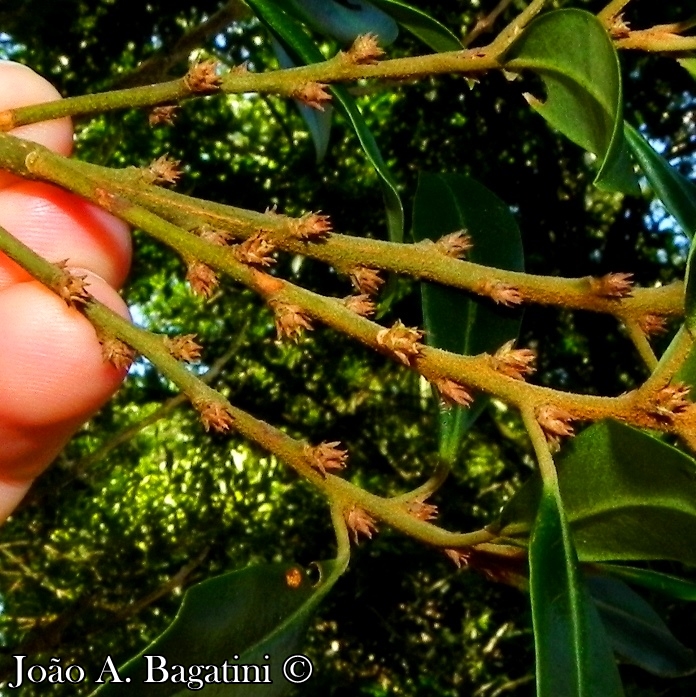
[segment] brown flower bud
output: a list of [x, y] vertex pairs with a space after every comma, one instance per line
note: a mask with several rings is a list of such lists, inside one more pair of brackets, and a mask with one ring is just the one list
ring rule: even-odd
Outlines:
[[313, 328], [309, 319], [304, 313], [301, 307], [293, 304], [280, 301], [272, 301], [270, 304], [274, 311], [275, 315], [275, 322], [278, 341], [287, 338], [293, 341], [298, 341], [304, 330], [312, 330]]
[[332, 227], [329, 216], [310, 212], [296, 220], [292, 220], [291, 231], [294, 236], [304, 241], [317, 240], [326, 238], [332, 230]]
[[359, 293], [369, 295], [375, 295], [384, 282], [384, 278], [381, 278], [377, 270], [363, 266], [356, 266], [350, 272], [350, 278], [353, 285]]
[[497, 304], [501, 304], [505, 306], [510, 307], [521, 304], [523, 299], [518, 289], [506, 283], [487, 280], [479, 286], [481, 293], [488, 296]]
[[196, 334], [187, 334], [174, 337], [164, 337], [163, 340], [165, 347], [174, 358], [187, 362], [193, 362], [199, 360], [202, 349], [202, 346], [195, 341]]
[[353, 506], [347, 513], [344, 512], [346, 522], [349, 528], [353, 533], [353, 539], [357, 545], [358, 539], [361, 534], [371, 539], [373, 532], [377, 532], [377, 527], [374, 519], [365, 511], [357, 506]]
[[162, 124], [173, 125], [176, 113], [179, 107], [176, 105], [171, 105], [167, 106], [158, 106], [153, 108], [148, 115], [148, 121], [150, 126], [154, 126]]
[[232, 416], [224, 405], [217, 401], [199, 401], [194, 403], [194, 407], [199, 411], [201, 420], [206, 431], [214, 430], [220, 432], [228, 432], [234, 425], [234, 420]]
[[219, 282], [216, 273], [207, 265], [197, 260], [188, 263], [186, 277], [190, 285], [193, 292], [197, 295], [207, 298], [209, 298], [217, 287]]
[[306, 105], [317, 110], [323, 111], [326, 104], [332, 100], [331, 94], [324, 89], [328, 86], [322, 83], [314, 82], [309, 82], [304, 84], [301, 88], [294, 90], [291, 94], [291, 96]]
[[638, 319], [638, 324], [641, 330], [647, 335], [661, 334], [666, 331], [666, 318], [657, 314], [649, 313], [642, 316]]
[[236, 258], [243, 263], [251, 265], [266, 267], [275, 263], [277, 261], [272, 256], [275, 250], [275, 246], [263, 232], [258, 232], [241, 243], [233, 247], [233, 253]]
[[633, 284], [632, 280], [633, 274], [629, 273], [611, 273], [600, 277], [591, 277], [589, 280], [591, 290], [594, 294], [604, 298], [613, 299], [619, 299], [631, 296]]
[[103, 360], [110, 363], [119, 370], [128, 369], [133, 362], [135, 355], [135, 350], [119, 339], [115, 337], [100, 338]]
[[391, 328], [379, 330], [376, 338], [377, 344], [383, 347], [393, 354], [403, 363], [410, 367], [411, 359], [420, 353], [423, 346], [419, 341], [423, 336], [423, 332], [416, 328], [407, 327], [398, 319]]
[[424, 498], [415, 499], [407, 504], [407, 513], [418, 520], [427, 521], [437, 518], [438, 514], [438, 509], [436, 505], [426, 503]]
[[69, 307], [76, 308], [85, 304], [91, 299], [91, 295], [87, 289], [86, 276], [71, 273], [67, 268], [68, 260], [63, 260], [55, 263], [55, 266], [60, 269], [62, 273], [62, 277], [57, 288], [58, 294]]
[[654, 396], [651, 411], [657, 416], [670, 422], [674, 416], [683, 413], [692, 404], [688, 398], [690, 390], [689, 386], [678, 382], [666, 386], [659, 390]]
[[358, 65], [369, 65], [377, 63], [380, 58], [384, 55], [384, 51], [378, 44], [378, 37], [372, 33], [368, 33], [357, 37], [350, 48], [347, 52], [341, 52], [342, 58], [347, 62]]
[[175, 184], [181, 176], [181, 172], [179, 168], [180, 161], [172, 159], [165, 154], [150, 163], [147, 169], [152, 178], [152, 182], [156, 184], [163, 183]]
[[569, 424], [573, 419], [572, 415], [561, 408], [553, 405], [545, 405], [536, 409], [536, 417], [547, 438], [550, 442], [557, 443], [560, 437], [572, 436], [574, 433], [573, 427]]
[[359, 315], [365, 317], [370, 317], [375, 314], [376, 308], [375, 304], [368, 295], [364, 294], [358, 295], [350, 295], [343, 299], [343, 302], [346, 308]]
[[513, 349], [514, 344], [514, 340], [510, 340], [503, 345], [494, 355], [490, 357], [490, 363], [495, 370], [509, 377], [519, 380], [524, 380], [525, 376], [531, 374], [535, 371], [535, 366], [536, 354], [531, 349]]
[[221, 79], [217, 74], [218, 63], [213, 60], [204, 60], [191, 66], [184, 78], [184, 83], [189, 90], [194, 93], [199, 93], [214, 92], [218, 90], [221, 84]]
[[441, 401], [444, 405], [449, 406], [459, 405], [467, 407], [472, 403], [473, 397], [464, 386], [448, 378], [439, 378], [433, 381], [433, 385], [436, 387]]
[[463, 230], [451, 233], [440, 238], [435, 244], [439, 251], [454, 258], [460, 258], [473, 248], [473, 243], [471, 237]]
[[454, 562], [458, 569], [463, 567], [465, 568], [468, 566], [471, 555], [471, 553], [467, 551], [455, 549], [444, 549], [443, 552], [448, 558]]
[[207, 225], [203, 225], [194, 232], [202, 239], [217, 246], [227, 246], [232, 238], [231, 232]]
[[338, 440], [333, 442], [324, 442], [315, 447], [309, 446], [305, 446], [305, 453], [310, 461], [310, 464], [315, 468], [325, 477], [327, 470], [341, 470], [345, 468], [348, 457], [348, 452], [336, 446], [342, 445]]

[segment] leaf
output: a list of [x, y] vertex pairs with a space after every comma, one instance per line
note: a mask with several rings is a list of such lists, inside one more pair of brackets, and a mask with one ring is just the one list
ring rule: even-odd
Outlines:
[[438, 21], [422, 10], [398, 0], [373, 0], [373, 4], [385, 11], [392, 17], [404, 28], [428, 46], [437, 52], [462, 50], [462, 44], [452, 32]]
[[618, 671], [604, 630], [595, 607], [580, 577], [575, 553], [558, 492], [545, 485], [542, 492], [530, 544], [530, 587], [536, 658], [537, 697], [616, 697], [623, 694]]
[[654, 150], [641, 134], [629, 124], [625, 122], [625, 132], [627, 141], [635, 158], [638, 162], [655, 194], [663, 203], [666, 209], [677, 221], [685, 234], [692, 238], [696, 232], [696, 186], [682, 175]]
[[611, 645], [615, 652], [628, 662], [639, 666], [650, 673], [663, 677], [679, 677], [693, 673], [696, 669], [696, 658], [693, 652], [676, 639], [654, 609], [642, 598], [621, 581], [613, 578], [595, 576], [587, 579], [588, 588], [595, 602]]
[[[294, 99], [297, 108], [308, 129], [315, 148], [317, 163], [321, 163], [326, 155], [330, 139], [333, 111], [333, 107], [328, 106], [322, 111], [309, 107]], [[290, 68], [296, 65], [279, 42], [273, 36], [272, 46], [281, 68]]]
[[[474, 262], [491, 267], [524, 271], [524, 259], [519, 228], [507, 205], [486, 187], [469, 176], [458, 174], [437, 174], [421, 173], [414, 201], [413, 218], [413, 235], [415, 240], [436, 240], [451, 232], [465, 229], [472, 238], [474, 247], [467, 256]], [[431, 283], [422, 283], [421, 288], [426, 337], [429, 344], [452, 352], [469, 355], [495, 351], [507, 341], [518, 336], [522, 311], [495, 306], [490, 300], [476, 298], [464, 292]], [[441, 454], [446, 462], [452, 463], [462, 438], [486, 405], [488, 399], [481, 395], [470, 408], [455, 407], [441, 412], [440, 423]]]
[[[343, 86], [334, 86], [330, 88], [335, 102], [335, 106], [350, 122], [368, 159], [380, 178], [385, 205], [389, 237], [392, 242], [403, 242], [404, 216], [402, 203], [395, 183], [381, 154], [374, 138], [354, 100]], [[248, 0], [248, 4], [270, 31], [281, 43], [295, 61], [306, 64], [321, 62], [325, 59], [320, 51], [293, 18], [285, 12], [276, 0]]]
[[544, 14], [532, 21], [511, 47], [505, 57], [505, 67], [512, 70], [527, 69], [537, 73], [545, 85], [546, 101], [527, 96], [531, 106], [553, 126], [575, 143], [596, 155], [601, 163], [594, 183], [601, 188], [639, 195], [640, 190], [632, 168], [623, 132], [621, 72], [617, 54], [613, 44], [602, 24], [594, 15], [580, 9], [563, 9]]
[[[345, 564], [327, 562], [320, 565], [323, 578], [314, 586], [304, 571], [294, 564], [278, 563], [251, 567], [212, 578], [194, 586], [187, 591], [177, 616], [167, 630], [143, 651], [117, 671], [122, 682], [113, 682], [103, 685], [94, 693], [94, 697], [164, 697], [191, 694], [184, 683], [171, 681], [175, 665], [221, 666], [226, 661], [231, 665], [255, 664], [269, 666], [272, 683], [209, 685], [197, 690], [200, 695], [226, 697], [276, 697], [284, 694], [293, 686], [282, 677], [282, 664], [286, 658], [296, 652], [312, 613], [345, 568]], [[144, 656], [164, 656], [166, 665], [152, 658], [153, 667], [162, 666], [171, 673], [167, 682], [146, 683], [148, 664]], [[156, 679], [165, 677], [161, 670], [153, 669], [152, 674]]]
[[605, 573], [670, 597], [685, 601], [696, 601], [696, 583], [679, 577], [658, 572], [652, 570], [613, 564], [599, 564], [598, 567]]
[[284, 7], [314, 30], [324, 35], [335, 39], [344, 44], [351, 44], [357, 36], [372, 33], [378, 35], [380, 45], [386, 46], [392, 43], [398, 37], [398, 26], [392, 17], [365, 0], [351, 0], [350, 4], [344, 4], [331, 0], [285, 0]]
[[[696, 565], [696, 461], [675, 448], [633, 428], [611, 421], [604, 421], [591, 426], [567, 444], [557, 462], [560, 489], [580, 560], [589, 561], [670, 559]], [[523, 541], [529, 533], [541, 491], [541, 478], [535, 474], [502, 510], [499, 535]]]
[[696, 79], [696, 57], [688, 57], [684, 58], [678, 59], [679, 64], [683, 67]]

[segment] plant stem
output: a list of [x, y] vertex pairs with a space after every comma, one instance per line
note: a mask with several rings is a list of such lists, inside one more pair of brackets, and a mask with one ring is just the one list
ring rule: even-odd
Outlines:
[[524, 405], [521, 410], [521, 415], [535, 452], [540, 472], [542, 479], [547, 486], [557, 489], [558, 485], [557, 471], [543, 430], [538, 422], [533, 408]]
[[636, 349], [651, 373], [654, 372], [658, 365], [658, 360], [645, 334], [636, 321], [630, 320], [625, 322], [626, 329]]

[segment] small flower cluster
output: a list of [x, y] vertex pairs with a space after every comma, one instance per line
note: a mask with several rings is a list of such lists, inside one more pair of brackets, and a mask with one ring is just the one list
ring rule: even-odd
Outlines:
[[316, 446], [305, 446], [304, 452], [313, 468], [317, 469], [325, 478], [327, 471], [340, 470], [345, 468], [348, 457], [347, 451], [337, 447], [342, 444], [338, 441], [332, 442], [323, 442]]
[[469, 251], [473, 248], [473, 243], [471, 237], [467, 234], [465, 230], [460, 230], [441, 237], [435, 244], [436, 248], [444, 254], [457, 259], [461, 258]]
[[320, 111], [324, 110], [326, 104], [331, 101], [332, 97], [326, 90], [327, 85], [322, 83], [314, 82], [309, 82], [304, 84], [301, 88], [295, 90], [290, 94], [293, 98], [310, 107]]
[[356, 266], [349, 272], [350, 279], [354, 287], [360, 294], [371, 295], [376, 295], [383, 284], [384, 280], [379, 274], [377, 270], [363, 266]]
[[521, 304], [523, 300], [522, 296], [517, 288], [509, 284], [501, 282], [487, 280], [479, 285], [478, 289], [480, 293], [489, 297], [497, 304], [501, 304], [507, 307], [512, 307]]
[[85, 304], [91, 299], [91, 295], [87, 290], [86, 276], [74, 274], [67, 270], [68, 259], [55, 263], [55, 265], [62, 273], [62, 277], [56, 289], [63, 301], [70, 307], [76, 308]]
[[688, 398], [690, 388], [683, 383], [678, 382], [666, 386], [656, 392], [653, 398], [651, 408], [652, 413], [658, 417], [667, 421], [671, 421], [677, 415], [681, 414], [687, 410], [692, 403]]
[[464, 386], [448, 378], [438, 378], [433, 381], [433, 384], [436, 388], [441, 401], [446, 406], [452, 406], [457, 405], [467, 407], [472, 403], [473, 397]]
[[199, 360], [201, 356], [202, 346], [195, 341], [196, 334], [188, 334], [174, 337], [164, 337], [163, 340], [165, 347], [174, 358], [187, 362], [193, 362]]
[[221, 84], [221, 78], [217, 75], [218, 62], [211, 60], [205, 60], [192, 65], [184, 78], [184, 83], [189, 90], [194, 93], [201, 93], [214, 92], [218, 90]]
[[378, 345], [383, 347], [399, 359], [405, 366], [410, 366], [412, 358], [418, 355], [424, 346], [419, 341], [423, 336], [423, 332], [417, 328], [406, 327], [399, 319], [391, 328], [379, 330], [376, 339]]
[[376, 310], [375, 304], [367, 294], [361, 294], [357, 295], [352, 295], [345, 297], [342, 301], [346, 308], [355, 313], [363, 317], [369, 317], [373, 316]]
[[313, 328], [309, 319], [306, 315], [301, 307], [293, 304], [280, 301], [271, 301], [270, 305], [274, 309], [276, 330], [278, 341], [286, 338], [292, 341], [298, 341], [304, 330], [312, 330]]
[[153, 108], [148, 115], [148, 122], [150, 126], [154, 126], [164, 124], [173, 125], [175, 116], [179, 108], [178, 105], [170, 105], [166, 106], [158, 106]]
[[592, 277], [589, 281], [591, 291], [596, 295], [604, 298], [616, 300], [632, 296], [633, 281], [632, 280], [633, 274], [629, 273], [611, 273], [600, 277]]
[[101, 348], [104, 361], [109, 363], [119, 370], [124, 370], [130, 367], [135, 357], [135, 350], [123, 341], [115, 337], [100, 337]]
[[217, 401], [201, 401], [194, 402], [194, 407], [199, 411], [200, 417], [206, 431], [214, 430], [218, 432], [225, 433], [234, 427], [234, 419], [228, 410], [226, 406]]
[[571, 425], [573, 418], [571, 414], [559, 407], [552, 405], [545, 405], [536, 409], [536, 417], [538, 422], [545, 434], [547, 441], [554, 449], [558, 449], [561, 437], [568, 437], [573, 435], [574, 431]]
[[514, 340], [510, 340], [503, 345], [494, 355], [490, 357], [490, 363], [495, 370], [502, 374], [517, 380], [524, 380], [526, 376], [532, 374], [535, 370], [535, 366], [536, 354], [531, 349], [514, 349]]
[[378, 37], [372, 33], [368, 33], [357, 37], [347, 52], [342, 51], [340, 55], [347, 62], [356, 65], [369, 65], [376, 64], [380, 58], [384, 56], [385, 52], [378, 44]]
[[187, 263], [187, 271], [186, 278], [195, 294], [205, 298], [210, 298], [219, 284], [219, 280], [214, 270], [204, 263], [197, 260], [193, 260]]
[[332, 226], [329, 216], [311, 212], [304, 215], [300, 219], [291, 220], [291, 234], [295, 237], [303, 241], [312, 241], [324, 239], [332, 232]]
[[245, 264], [256, 266], [267, 267], [276, 263], [273, 254], [275, 250], [275, 246], [262, 231], [248, 238], [243, 242], [233, 247], [233, 255], [240, 261]]
[[359, 535], [364, 535], [371, 540], [373, 533], [377, 531], [376, 521], [365, 511], [354, 505], [344, 515], [348, 527], [353, 533], [354, 543], [358, 544]]
[[165, 154], [151, 162], [147, 169], [147, 171], [151, 178], [153, 183], [158, 184], [162, 183], [175, 184], [181, 176], [180, 161], [170, 158]]

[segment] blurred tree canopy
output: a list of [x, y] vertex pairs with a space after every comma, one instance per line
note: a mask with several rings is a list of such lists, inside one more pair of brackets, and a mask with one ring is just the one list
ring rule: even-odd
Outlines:
[[[333, 538], [324, 501], [276, 460], [239, 438], [205, 434], [196, 416], [148, 362], [138, 360], [119, 395], [77, 435], [0, 534], [0, 680], [8, 678], [11, 655], [22, 653], [39, 662], [53, 655], [95, 670], [109, 654], [120, 664], [161, 632], [176, 612], [183, 586], [251, 563], [284, 559], [306, 564], [330, 554]], [[406, 203], [408, 220], [419, 171], [470, 173], [509, 204], [521, 228], [528, 272], [571, 277], [632, 270], [639, 285], [665, 284], [684, 273], [686, 241], [662, 208], [641, 197], [621, 197], [594, 189], [587, 155], [545, 125], [521, 97], [536, 85], [491, 74], [476, 85], [452, 76], [364, 89], [359, 102]], [[135, 230], [135, 262], [125, 295], [138, 323], [164, 333], [196, 332], [205, 349], [201, 372], [213, 367], [212, 384], [246, 411], [311, 442], [340, 440], [351, 451], [350, 479], [373, 491], [386, 494], [418, 485], [437, 465], [437, 413], [428, 388], [413, 374], [326, 328], [318, 327], [297, 345], [278, 345], [271, 314], [256, 296], [228, 282], [207, 302], [191, 295], [180, 260]], [[315, 678], [300, 689], [303, 695], [493, 696], [530, 694], [533, 689], [531, 622], [524, 595], [471, 573], [457, 571], [443, 556], [387, 530], [357, 548], [350, 568], [321, 607], [309, 637], [309, 651], [319, 667]], [[319, 210], [330, 215], [336, 231], [385, 238], [385, 216], [378, 183], [347, 123], [336, 117], [327, 156], [320, 164], [302, 118], [291, 101], [271, 96], [244, 95], [191, 100], [183, 105], [174, 126], [151, 128], [145, 112], [133, 110], [77, 120], [76, 157], [107, 166], [142, 166], [165, 153], [182, 162], [184, 175], [177, 189], [191, 195], [261, 211], [271, 207], [292, 215]], [[266, 31], [243, 4], [208, 0], [126, 3], [109, 0], [32, 0], [0, 5], [0, 56], [31, 65], [68, 97], [185, 73], [192, 52], [259, 71], [277, 65]], [[538, 350], [537, 383], [587, 393], [620, 394], [645, 377], [632, 345], [611, 317], [534, 306], [525, 312], [519, 344]], [[495, 400], [465, 439], [442, 501], [435, 495], [444, 526], [464, 530], [488, 522], [531, 471], [530, 449], [517, 416]], [[694, 80], [672, 59], [622, 52], [626, 114], [688, 172], [694, 169]], [[330, 295], [346, 295], [349, 282], [321, 263], [287, 254], [279, 256], [278, 273], [300, 285]], [[424, 8], [461, 38], [496, 4], [486, 0], [432, 0]], [[667, 3], [634, 0], [629, 20], [639, 27], [681, 19], [692, 9], [686, 0]], [[418, 283], [400, 280], [397, 299], [383, 320], [422, 325]], [[628, 695], [655, 694], [651, 677], [624, 666]], [[695, 611], [687, 606], [670, 625], [688, 645]], [[391, 57], [423, 52], [411, 37], [402, 34], [388, 50]], [[691, 694], [696, 680], [687, 677], [661, 686], [663, 695]], [[64, 686], [24, 687], [25, 695], [67, 694]], [[599, 11], [602, 2], [552, 2]], [[513, 1], [503, 17], [511, 18], [524, 4]]]

